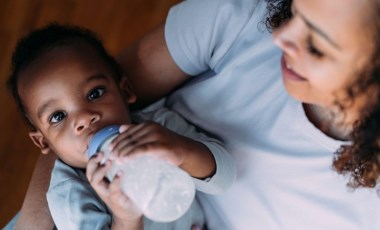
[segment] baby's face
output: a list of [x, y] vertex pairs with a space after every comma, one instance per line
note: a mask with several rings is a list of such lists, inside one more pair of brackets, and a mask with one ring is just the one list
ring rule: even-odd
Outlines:
[[44, 154], [51, 150], [57, 154], [61, 159], [71, 166], [84, 168], [88, 161], [86, 153], [89, 142], [94, 133], [106, 125], [131, 123], [126, 101], [123, 97], [118, 85], [113, 78], [114, 74], [111, 70], [93, 49], [87, 45], [78, 45], [74, 47], [65, 46], [53, 49], [31, 64], [20, 73], [20, 79], [18, 87], [20, 96], [30, 120], [39, 131], [29, 134], [35, 144], [40, 147]]

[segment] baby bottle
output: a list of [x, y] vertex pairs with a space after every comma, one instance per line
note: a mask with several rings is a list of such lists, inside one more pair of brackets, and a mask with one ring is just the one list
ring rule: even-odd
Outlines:
[[[111, 168], [105, 175], [111, 182], [118, 171], [123, 171], [123, 175], [121, 183], [121, 189], [140, 209], [145, 216], [153, 221], [162, 222], [168, 222], [176, 220], [184, 214], [190, 206], [195, 196], [195, 188], [194, 183], [189, 175], [178, 167], [155, 157], [151, 155], [144, 155], [135, 157], [125, 162], [114, 161]], [[88, 153], [89, 158], [97, 152], [104, 152], [104, 157], [101, 163], [105, 163], [109, 157], [110, 152], [108, 146], [119, 133], [119, 125], [112, 125], [104, 128], [97, 132], [92, 139], [89, 146]]]

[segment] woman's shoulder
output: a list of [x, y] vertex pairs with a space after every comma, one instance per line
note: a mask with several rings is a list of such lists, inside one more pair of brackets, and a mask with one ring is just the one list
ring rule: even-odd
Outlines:
[[[267, 4], [265, 0], [187, 0], [173, 7], [170, 11], [177, 11], [188, 12], [192, 12], [192, 16], [196, 21], [201, 14], [212, 16], [213, 15], [238, 16], [243, 17], [245, 15], [251, 15], [253, 12], [258, 11], [262, 12], [263, 10], [266, 11], [266, 7], [262, 8], [259, 6], [266, 6]], [[230, 18], [220, 18], [227, 20]]]
[[[257, 26], [266, 14], [266, 2], [262, 0], [189, 0], [177, 5], [171, 9], [167, 18], [165, 26], [165, 39], [170, 53], [176, 63], [182, 70], [190, 75], [197, 75], [216, 65], [225, 55], [241, 36], [246, 31], [250, 31], [251, 35], [258, 34], [251, 30], [257, 30]], [[254, 23], [254, 27], [250, 26]]]

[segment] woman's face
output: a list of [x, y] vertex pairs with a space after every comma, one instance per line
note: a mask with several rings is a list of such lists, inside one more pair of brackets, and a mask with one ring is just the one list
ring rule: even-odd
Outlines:
[[292, 7], [292, 18], [278, 29], [274, 31], [274, 42], [282, 49], [283, 53], [281, 61], [283, 81], [288, 92], [295, 98], [306, 103], [317, 104], [326, 107], [333, 106], [334, 102], [338, 101], [345, 97], [347, 88], [355, 79], [363, 68], [371, 53], [371, 43], [369, 33], [366, 25], [369, 5], [368, 1], [348, 0], [293, 0]]

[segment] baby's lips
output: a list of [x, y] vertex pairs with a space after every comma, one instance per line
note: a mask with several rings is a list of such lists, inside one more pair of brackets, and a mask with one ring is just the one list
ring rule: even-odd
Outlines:
[[86, 149], [88, 150], [90, 143], [94, 135], [94, 133], [92, 133], [88, 135], [86, 139]]

